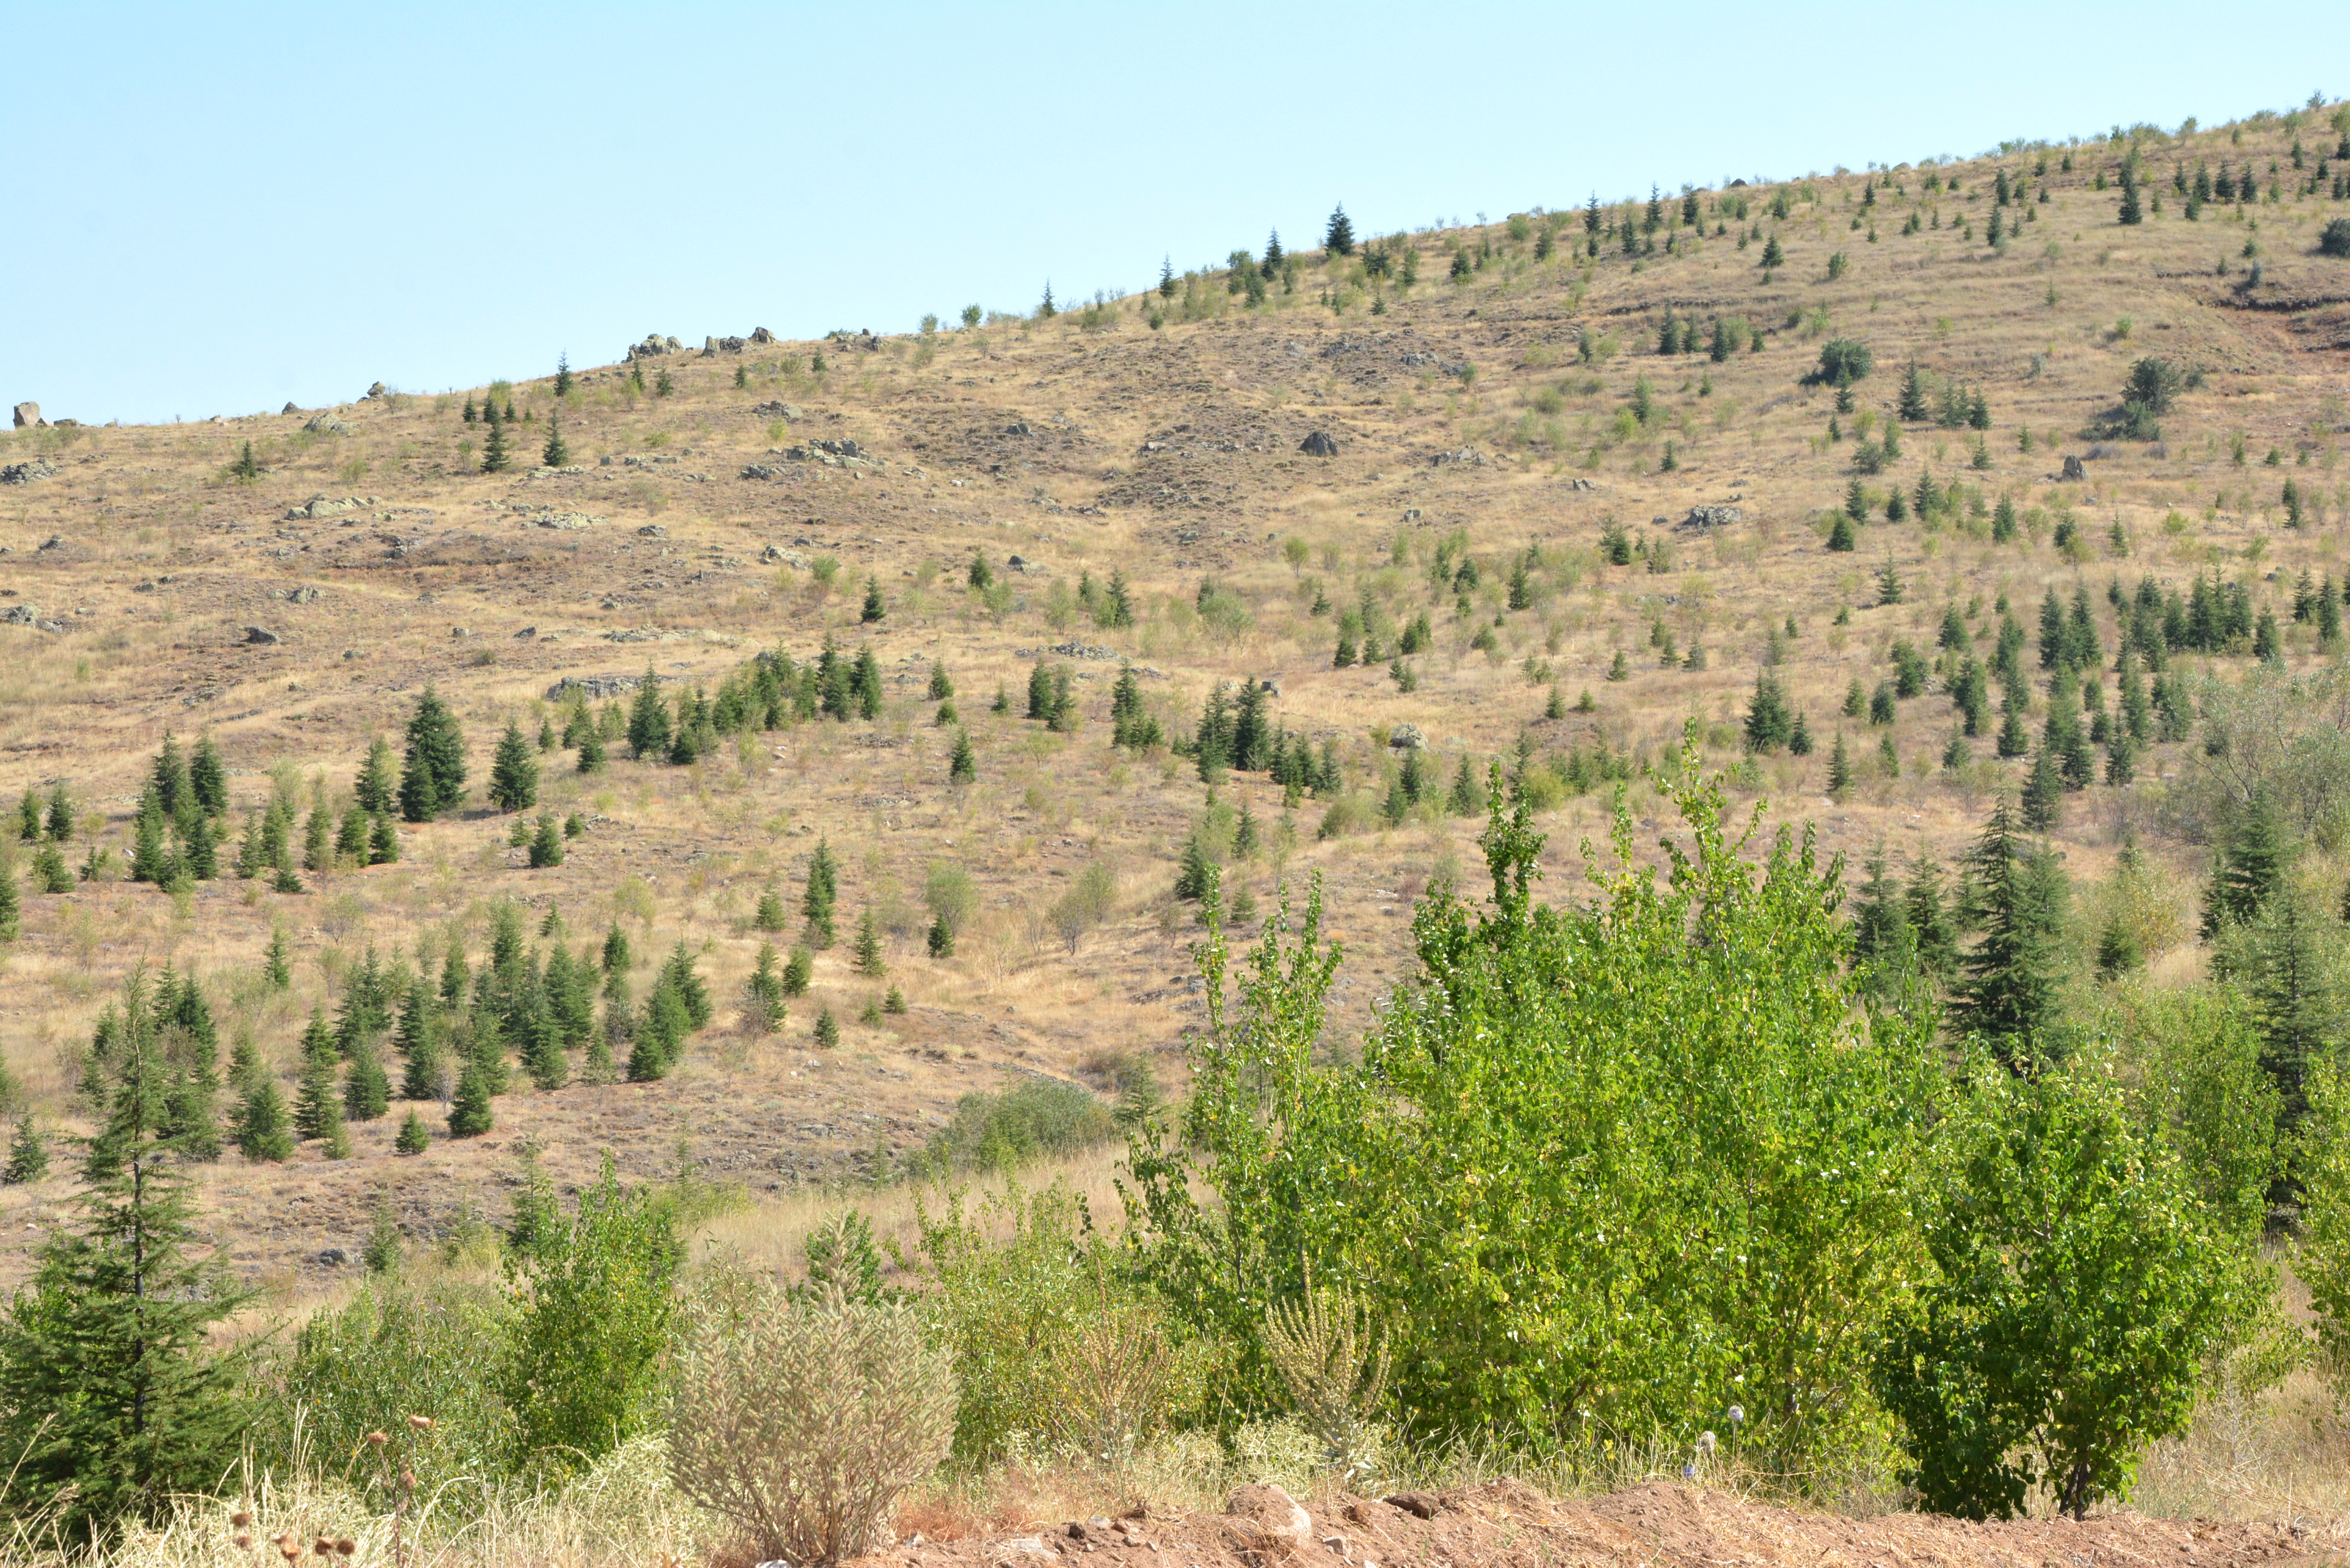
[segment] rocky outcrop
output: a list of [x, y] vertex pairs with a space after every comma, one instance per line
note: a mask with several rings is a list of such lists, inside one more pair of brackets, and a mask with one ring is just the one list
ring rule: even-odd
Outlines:
[[1310, 433], [1300, 444], [1299, 450], [1305, 454], [1325, 458], [1336, 456], [1338, 449], [1335, 441], [1326, 433], [1318, 431]]
[[0, 484], [21, 485], [54, 475], [57, 471], [55, 465], [42, 459], [36, 458], [26, 462], [0, 466]]
[[45, 428], [47, 422], [42, 417], [40, 408], [37, 402], [28, 400], [16, 405], [14, 410], [14, 428]]

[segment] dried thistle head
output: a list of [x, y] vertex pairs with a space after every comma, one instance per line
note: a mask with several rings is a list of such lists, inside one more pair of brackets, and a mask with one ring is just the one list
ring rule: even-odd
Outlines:
[[380, 1448], [388, 1443], [389, 1439], [387, 1434], [380, 1430], [369, 1432], [364, 1439], [369, 1445]]
[[332, 1539], [321, 1536], [315, 1540], [312, 1546], [313, 1554], [322, 1557], [329, 1556], [334, 1552], [335, 1544]]
[[240, 1529], [249, 1526], [253, 1521], [250, 1511], [241, 1509], [229, 1516], [232, 1526]]
[[343, 1537], [336, 1540], [333, 1543], [335, 1553], [344, 1557], [349, 1557], [355, 1552], [356, 1542], [352, 1538]]
[[412, 1470], [403, 1469], [400, 1478], [400, 1484], [403, 1489], [411, 1490], [417, 1486], [417, 1481]]
[[240, 1550], [249, 1549], [253, 1543], [253, 1538], [249, 1532], [241, 1531], [234, 1538], [234, 1544]]
[[430, 1429], [434, 1423], [431, 1417], [420, 1415], [411, 1415], [407, 1417], [408, 1425], [414, 1430], [422, 1431]]

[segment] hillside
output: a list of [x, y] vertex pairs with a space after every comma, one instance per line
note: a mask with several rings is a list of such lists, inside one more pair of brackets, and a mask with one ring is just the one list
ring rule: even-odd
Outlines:
[[[79, 1054], [136, 969], [198, 976], [225, 1054], [246, 1041], [292, 1098], [311, 1010], [343, 1011], [358, 974], [439, 969], [453, 931], [482, 968], [500, 899], [540, 948], [629, 933], [638, 1000], [678, 942], [693, 951], [715, 1012], [660, 1082], [595, 1082], [578, 1048], [558, 1090], [515, 1076], [484, 1137], [444, 1137], [411, 1158], [392, 1152], [405, 1105], [352, 1127], [350, 1158], [222, 1159], [204, 1178], [208, 1220], [246, 1277], [294, 1293], [330, 1281], [384, 1192], [414, 1239], [505, 1217], [527, 1142], [569, 1184], [609, 1149], [630, 1178], [691, 1168], [762, 1199], [902, 1168], [969, 1095], [1042, 1074], [1113, 1095], [1146, 1063], [1171, 1085], [1199, 1013], [1196, 907], [1171, 891], [1191, 841], [1261, 919], [1281, 886], [1319, 875], [1346, 953], [1338, 1011], [1352, 1032], [1406, 969], [1413, 899], [1437, 877], [1477, 886], [1479, 815], [1451, 808], [1455, 780], [1534, 764], [1549, 898], [1575, 897], [1619, 779], [1644, 844], [1661, 825], [1638, 768], [1667, 755], [1689, 724], [1734, 793], [1851, 858], [1952, 859], [2030, 763], [1962, 734], [1950, 686], [1967, 651], [1990, 660], [2004, 605], [2030, 635], [2050, 591], [2092, 618], [2114, 706], [2122, 600], [2239, 583], [2295, 671], [2327, 664], [2318, 618], [2293, 618], [2297, 582], [2345, 588], [2350, 260], [2317, 254], [2324, 226], [2349, 213], [2350, 138], [2316, 114], [1607, 204], [1181, 275], [1136, 296], [902, 336], [775, 341], [754, 323], [677, 324], [606, 363], [438, 393], [379, 388], [346, 405], [146, 428], [42, 423], [2, 433], [0, 796], [68, 794], [70, 890], [37, 891], [30, 842], [14, 846], [23, 929], [5, 949], [0, 1054], [37, 1127], [86, 1127]], [[274, 795], [339, 826], [373, 739], [394, 744], [427, 689], [447, 702], [465, 739], [466, 798], [439, 820], [398, 825], [396, 862], [207, 880], [171, 891], [128, 878], [151, 758], [209, 736], [226, 767], [225, 862]], [[2169, 737], [2066, 797], [2055, 833], [2076, 886], [2094, 886], [2134, 840], [2177, 896], [2143, 933], [2158, 976], [2199, 971], [2192, 896], [2207, 851], [2165, 803], [2200, 763], [2195, 742]], [[637, 760], [617, 734], [594, 774], [561, 742], [581, 695], [623, 722], [649, 670], [665, 692], [743, 693], [762, 653], [815, 661], [828, 643], [879, 677], [847, 718], [712, 714], [694, 761]], [[1112, 689], [1128, 665], [1163, 737], [1188, 741], [1213, 691], [1253, 683], [1311, 788], [1235, 768], [1211, 793], [1191, 756], [1116, 743]], [[740, 999], [763, 940], [788, 950], [818, 844], [837, 861], [837, 934], [779, 1033], [754, 1031]], [[12, 1274], [72, 1186], [60, 1156], [45, 1179], [0, 1190]], [[488, 804], [494, 745], [513, 721], [541, 769], [537, 807], [515, 815]], [[1766, 668], [1814, 744], [1746, 756], [1741, 730]], [[2184, 376], [2158, 430], [2120, 428], [2132, 366], [2155, 356]], [[1885, 724], [1843, 711], [1847, 691], [1895, 681], [1897, 642], [1931, 667]], [[2250, 668], [2250, 637], [2171, 658], [2176, 680]], [[577, 816], [561, 865], [534, 868], [512, 828]], [[1054, 724], [1024, 717], [1037, 664], [1066, 673], [1070, 707]], [[513, 408], [513, 467], [484, 473], [484, 400]], [[1873, 367], [1845, 389], [1812, 379], [1830, 342], [1863, 345]], [[2118, 172], [2136, 151], [2146, 221], [2121, 224]], [[2257, 188], [2188, 210], [2199, 171]], [[1927, 475], [1956, 503], [1887, 518]], [[858, 971], [856, 932], [869, 911], [887, 976]], [[1848, 552], [1827, 547], [1847, 497], [1866, 514]], [[931, 955], [934, 907], [951, 911], [952, 955]], [[957, 734], [968, 732], [975, 779], [950, 780]], [[1898, 418], [1913, 364], [1926, 418]], [[1855, 470], [1898, 423], [1900, 455]], [[266, 978], [275, 932], [290, 961], [282, 988]], [[1839, 733], [1854, 776], [1828, 791]], [[757, 929], [771, 888], [788, 929]], [[960, 722], [936, 722], [941, 670]], [[536, 462], [558, 427], [568, 462]]]

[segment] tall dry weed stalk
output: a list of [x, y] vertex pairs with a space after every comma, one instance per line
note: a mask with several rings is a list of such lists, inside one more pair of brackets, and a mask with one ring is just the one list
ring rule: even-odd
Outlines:
[[1309, 1272], [1303, 1303], [1277, 1303], [1266, 1309], [1264, 1336], [1268, 1355], [1289, 1391], [1304, 1423], [1324, 1444], [1327, 1461], [1352, 1483], [1369, 1478], [1386, 1446], [1374, 1413], [1385, 1395], [1391, 1362], [1389, 1345], [1365, 1306], [1350, 1291], [1314, 1289]]
[[680, 1492], [737, 1525], [759, 1556], [805, 1564], [864, 1554], [885, 1544], [897, 1500], [944, 1459], [953, 1431], [958, 1390], [948, 1357], [926, 1345], [915, 1313], [906, 1304], [853, 1303], [834, 1285], [814, 1299], [795, 1301], [775, 1282], [722, 1263], [698, 1283], [683, 1313], [675, 1359], [675, 1399], [670, 1443], [671, 1476]]

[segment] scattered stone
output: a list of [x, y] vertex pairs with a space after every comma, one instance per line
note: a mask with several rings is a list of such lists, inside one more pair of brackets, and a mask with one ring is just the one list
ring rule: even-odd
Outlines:
[[775, 544], [769, 544], [763, 550], [759, 558], [763, 563], [786, 565], [796, 568], [806, 566], [805, 558], [796, 551], [785, 549]]
[[[306, 422], [304, 429], [311, 432], [339, 435], [355, 433], [358, 427], [331, 412], [322, 412]], [[289, 402], [286, 412], [298, 412]]]
[[1388, 1496], [1384, 1501], [1389, 1505], [1423, 1520], [1433, 1520], [1442, 1509], [1441, 1500], [1434, 1494], [1423, 1491], [1406, 1491]]
[[518, 629], [514, 635], [515, 640], [534, 640], [537, 635], [537, 629], [534, 625]]
[[617, 675], [592, 677], [566, 677], [548, 688], [545, 695], [547, 701], [561, 701], [576, 695], [591, 700], [602, 700], [635, 691], [641, 683], [641, 677]]
[[380, 380], [371, 384], [365, 395], [366, 399], [380, 399], [385, 396], [387, 391], [385, 384]]
[[754, 463], [743, 466], [739, 477], [752, 481], [769, 481], [783, 478], [788, 471], [783, 465]]
[[535, 520], [536, 527], [564, 531], [577, 531], [603, 523], [603, 516], [573, 512], [556, 512], [540, 515]]
[[1485, 466], [1489, 460], [1473, 447], [1465, 447], [1455, 452], [1440, 452], [1430, 458], [1431, 466], [1461, 465], [1467, 466]]
[[665, 525], [655, 524], [649, 524], [639, 526], [636, 532], [639, 536], [655, 539], [661, 539], [667, 537]]
[[317, 494], [302, 505], [287, 509], [286, 520], [313, 520], [343, 514], [379, 504], [374, 497], [346, 496], [337, 497]]
[[1403, 521], [1407, 523], [1416, 523], [1421, 520], [1422, 514], [1421, 509], [1415, 507], [1406, 509], [1403, 514]]
[[765, 327], [755, 327], [750, 337], [750, 342], [759, 345], [770, 345], [775, 341], [774, 335]]
[[754, 405], [750, 410], [754, 415], [767, 418], [780, 418], [789, 421], [800, 419], [803, 413], [802, 409], [785, 401], [774, 400]]
[[1742, 520], [1740, 507], [1729, 505], [1700, 504], [1691, 507], [1681, 524], [1683, 527], [1703, 530], [1735, 524]]
[[655, 357], [682, 351], [682, 346], [675, 337], [665, 337], [657, 333], [648, 334], [643, 341], [630, 348], [625, 357], [629, 360]]
[[1425, 750], [1427, 744], [1423, 732], [1416, 724], [1407, 722], [1395, 725], [1389, 733], [1388, 745], [1391, 749]]
[[1225, 1514], [1253, 1526], [1262, 1545], [1284, 1552], [1298, 1550], [1311, 1539], [1313, 1525], [1309, 1515], [1284, 1489], [1273, 1483], [1245, 1485], [1232, 1491], [1226, 1504]]
[[1274, 678], [1264, 678], [1258, 682], [1259, 690], [1267, 694], [1276, 698], [1282, 695], [1282, 689], [1278, 680]]
[[14, 409], [14, 428], [43, 428], [46, 424], [37, 402], [27, 400], [16, 405]]
[[2061, 479], [2064, 481], [2084, 481], [2086, 477], [2085, 469], [2081, 457], [2068, 453], [2063, 460]]
[[784, 449], [782, 454], [792, 461], [818, 462], [825, 465], [846, 468], [885, 468], [887, 464], [869, 457], [857, 441], [847, 438], [817, 441]]
[[67, 542], [62, 535], [52, 534], [36, 548], [36, 554], [47, 554], [65, 548]]
[[1006, 427], [1004, 433], [1008, 436], [1016, 437], [1029, 437], [1035, 433], [1029, 423], [1024, 420], [1015, 421]]
[[1595, 482], [1586, 478], [1577, 477], [1571, 482], [1570, 489], [1586, 492], [1596, 491], [1598, 487]]
[[258, 625], [251, 625], [244, 628], [244, 640], [245, 644], [256, 646], [277, 646], [282, 640], [277, 633]]
[[28, 603], [13, 605], [0, 613], [0, 624], [30, 626], [36, 624], [38, 618], [37, 607]]
[[1306, 454], [1326, 458], [1336, 455], [1337, 446], [1334, 440], [1326, 433], [1318, 431], [1311, 433], [1301, 442], [1299, 450]]
[[289, 400], [281, 410], [281, 415], [293, 415], [300, 411], [296, 403]]
[[305, 584], [279, 592], [278, 597], [292, 604], [306, 604], [314, 602], [322, 597], [322, 590], [313, 585]]
[[1008, 556], [1006, 564], [1009, 570], [1024, 574], [1030, 570], [1030, 564], [1020, 555], [1014, 554]]
[[355, 1261], [353, 1254], [346, 1249], [339, 1247], [328, 1247], [317, 1253], [314, 1260], [319, 1266], [328, 1268], [338, 1268], [346, 1266]]
[[57, 467], [46, 460], [36, 458], [26, 462], [0, 466], [0, 484], [21, 485], [54, 475], [57, 471]]

